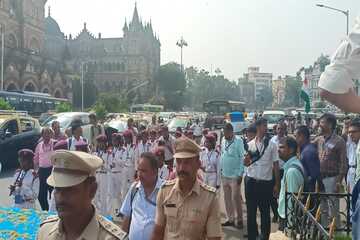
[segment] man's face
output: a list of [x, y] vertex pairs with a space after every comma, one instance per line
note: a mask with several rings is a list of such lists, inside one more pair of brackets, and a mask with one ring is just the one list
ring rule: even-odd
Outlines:
[[94, 117], [92, 117], [89, 119], [91, 124], [96, 124], [97, 122], [96, 118]]
[[21, 169], [27, 170], [31, 169], [32, 165], [32, 160], [21, 157], [20, 156], [19, 162]]
[[164, 129], [161, 131], [161, 135], [165, 138], [166, 138], [170, 135], [169, 134], [168, 130]]
[[180, 181], [186, 181], [193, 180], [195, 177], [196, 179], [197, 172], [200, 167], [200, 161], [198, 155], [197, 157], [189, 158], [176, 158], [176, 169], [178, 177]]
[[224, 135], [226, 140], [231, 140], [233, 136], [233, 131], [225, 129], [224, 131]]
[[323, 134], [327, 134], [331, 132], [331, 126], [325, 119], [321, 119], [320, 122], [319, 126], [320, 128], [320, 133]]
[[262, 124], [258, 126], [257, 127], [257, 132], [262, 133], [260, 134], [265, 134], [267, 131], [267, 123], [263, 123], [265, 124]]
[[138, 169], [138, 175], [140, 180], [143, 185], [147, 185], [152, 184], [156, 181], [157, 175], [157, 171], [153, 169], [152, 168], [149, 162], [149, 160], [142, 158], [141, 157], [139, 162]]
[[83, 133], [82, 128], [83, 127], [77, 127], [74, 132], [74, 136], [79, 136], [77, 137], [82, 136]]
[[54, 194], [58, 216], [61, 218], [67, 218], [83, 214], [84, 210], [90, 205], [94, 197], [96, 192], [97, 186], [96, 182], [91, 182], [87, 180], [75, 186], [69, 187], [59, 188], [55, 187]]
[[42, 135], [43, 140], [46, 142], [48, 142], [52, 137], [52, 133], [49, 131], [44, 131]]
[[285, 144], [279, 143], [278, 149], [278, 153], [280, 158], [281, 159], [286, 162], [290, 157], [291, 155], [291, 149]]
[[360, 138], [360, 130], [359, 128], [354, 126], [350, 126], [349, 129], [349, 131], [348, 132], [350, 137], [353, 142], [358, 143]]
[[207, 139], [206, 139], [204, 143], [205, 147], [208, 149], [213, 149], [214, 147], [214, 143], [211, 141]]
[[55, 122], [52, 126], [53, 131], [57, 134], [60, 132], [60, 124], [57, 122]]
[[106, 148], [106, 143], [101, 141], [102, 142], [98, 142], [98, 148], [101, 150], [105, 150]]
[[299, 131], [296, 131], [295, 134], [295, 138], [298, 145], [302, 145], [305, 141], [305, 136], [304, 138], [303, 134], [299, 133]]
[[157, 136], [156, 137], [156, 133], [152, 132], [151, 134], [150, 132], [150, 137], [151, 141], [152, 141], [156, 140]]
[[125, 137], [124, 137], [126, 145], [127, 144], [131, 144], [133, 139], [132, 138], [131, 136], [127, 136]]
[[127, 123], [128, 127], [128, 128], [132, 128], [133, 126], [133, 120], [131, 119], [129, 119]]
[[112, 140], [112, 144], [116, 147], [120, 146], [119, 145], [119, 140], [117, 138], [113, 137]]
[[277, 127], [277, 135], [282, 137], [283, 136], [285, 135], [286, 131], [286, 126], [283, 124], [278, 124]]
[[246, 133], [247, 141], [250, 141], [256, 137], [256, 133], [252, 132], [248, 132]]

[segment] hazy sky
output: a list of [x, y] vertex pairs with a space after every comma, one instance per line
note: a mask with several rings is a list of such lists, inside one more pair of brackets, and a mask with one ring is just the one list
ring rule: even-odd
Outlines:
[[[295, 73], [301, 66], [311, 65], [321, 53], [332, 54], [341, 40], [345, 37], [346, 29], [346, 19], [344, 14], [314, 6], [317, 2], [350, 11], [350, 27], [354, 25], [355, 17], [360, 11], [360, 0], [354, 0], [218, 0], [137, 0], [139, 15], [147, 22], [151, 18], [154, 30], [159, 34], [162, 45], [161, 52], [161, 60], [162, 64], [172, 61], [180, 62], [180, 49], [176, 47], [176, 42], [182, 35], [189, 45], [184, 51], [184, 66], [195, 66], [209, 70], [219, 67], [225, 76], [233, 80], [241, 76], [249, 66], [259, 66], [263, 72], [272, 72], [275, 76]], [[121, 37], [125, 18], [130, 21], [136, 0], [48, 0], [47, 6], [51, 6], [51, 14], [58, 22], [62, 30], [66, 35], [79, 33], [83, 27], [83, 23], [87, 21], [87, 28], [96, 35], [101, 32], [103, 37]]]

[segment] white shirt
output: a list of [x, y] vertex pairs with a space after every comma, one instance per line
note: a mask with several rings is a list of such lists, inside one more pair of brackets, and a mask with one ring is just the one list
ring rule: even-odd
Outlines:
[[124, 151], [123, 155], [122, 160], [123, 161], [125, 166], [128, 167], [138, 167], [136, 166], [135, 165], [136, 150], [135, 145], [126, 145], [128, 146], [124, 146]]
[[167, 165], [165, 163], [160, 169], [159, 167], [158, 175], [160, 179], [164, 180], [168, 180], [169, 175], [170, 173]]
[[158, 140], [159, 141], [164, 141], [165, 143], [164, 150], [165, 148], [165, 161], [167, 161], [173, 159], [175, 142], [175, 138], [173, 136], [169, 135], [169, 137], [167, 141], [165, 140], [164, 139], [162, 135]]
[[198, 137], [202, 135], [202, 129], [200, 125], [201, 124], [198, 124], [194, 123], [191, 127], [191, 128], [193, 131], [194, 136]]
[[[247, 168], [247, 176], [253, 178], [257, 180], [263, 180], [268, 181], [272, 180], [273, 172], [273, 163], [278, 161], [279, 158], [276, 144], [272, 141], [270, 139], [268, 146], [265, 151], [262, 157], [256, 162], [251, 165]], [[253, 140], [248, 143], [250, 151], [254, 152], [258, 149], [261, 154], [263, 152], [264, 146], [263, 141], [259, 142], [257, 142], [256, 136]]]
[[356, 154], [357, 144], [355, 143], [348, 137], [346, 144], [347, 153], [348, 163], [349, 167], [353, 167], [356, 166], [357, 162]]
[[327, 66], [325, 70], [322, 74], [319, 81], [319, 87], [332, 93], [337, 94], [341, 94], [348, 93], [350, 89], [354, 88], [353, 79], [360, 79], [360, 53], [359, 55], [360, 47], [360, 16], [358, 16], [355, 25], [347, 38], [343, 40], [338, 48], [332, 57], [330, 65]]
[[[277, 152], [280, 140], [278, 135], [276, 135], [272, 137], [270, 141], [274, 142], [277, 148], [276, 150]], [[279, 165], [280, 170], [283, 166], [285, 162], [279, 158], [278, 157]]]
[[[75, 137], [68, 138], [68, 146], [69, 150], [74, 151], [76, 150], [76, 147], [75, 147], [77, 143], [82, 142], [87, 142], [85, 139], [84, 141], [85, 137], [84, 139], [81, 135], [78, 141]], [[71, 146], [70, 144], [71, 142]]]
[[122, 147], [114, 147], [113, 151], [112, 152], [112, 171], [121, 171], [125, 164], [123, 161], [123, 155], [125, 151], [126, 150]]
[[221, 170], [220, 161], [221, 157], [220, 152], [215, 149], [210, 151], [206, 148], [204, 148], [202, 152], [200, 154], [200, 158], [203, 169], [204, 167], [205, 173], [206, 174], [207, 173], [216, 174], [217, 178], [217, 186], [221, 185], [220, 184], [220, 180]]

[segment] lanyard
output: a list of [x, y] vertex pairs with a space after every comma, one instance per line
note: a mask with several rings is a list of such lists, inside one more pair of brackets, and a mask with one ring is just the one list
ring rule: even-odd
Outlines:
[[227, 146], [225, 142], [225, 151], [227, 152], [230, 147], [234, 142], [235, 138], [234, 140], [234, 136], [232, 140], [230, 141], [232, 142], [227, 143], [229, 144]]
[[207, 161], [208, 159], [207, 164], [209, 167], [211, 164], [211, 159], [212, 155], [214, 152], [214, 151], [213, 149], [210, 153], [210, 156], [208, 152], [207, 154]]

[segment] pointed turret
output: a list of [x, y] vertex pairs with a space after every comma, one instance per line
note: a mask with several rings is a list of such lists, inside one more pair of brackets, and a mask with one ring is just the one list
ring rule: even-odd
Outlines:
[[137, 8], [137, 3], [135, 3], [135, 6], [132, 20], [132, 24], [139, 24], [140, 22], [140, 20]]
[[129, 30], [126, 18], [125, 17], [125, 22], [123, 28], [124, 33], [128, 31]]
[[48, 10], [48, 17], [51, 17], [51, 7], [49, 5]]

